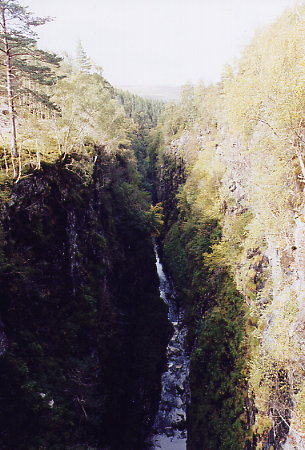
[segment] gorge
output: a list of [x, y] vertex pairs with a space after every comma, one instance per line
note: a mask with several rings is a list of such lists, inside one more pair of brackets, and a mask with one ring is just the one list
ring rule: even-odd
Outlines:
[[168, 306], [168, 319], [171, 323], [173, 327], [173, 333], [167, 347], [167, 365], [166, 369], [162, 375], [162, 387], [158, 410], [154, 422], [153, 427], [152, 448], [158, 448], [166, 450], [174, 449], [179, 450], [185, 450], [187, 438], [186, 423], [186, 412], [189, 399], [188, 379], [189, 367], [189, 360], [186, 350], [186, 339], [187, 329], [184, 323], [184, 314], [179, 305], [175, 293], [174, 287], [165, 274], [155, 244], [156, 264], [160, 287], [160, 295], [163, 300]]
[[[76, 57], [46, 59], [46, 54], [35, 53], [35, 62], [40, 56], [39, 71], [28, 53], [22, 62], [9, 54], [15, 66], [13, 108], [1, 112], [0, 173], [1, 199], [0, 224], [0, 449], [7, 450], [294, 450], [305, 449], [304, 273], [305, 211], [304, 191], [305, 93], [304, 62], [305, 6], [286, 11], [274, 24], [259, 32], [244, 52], [236, 66], [226, 68], [218, 85], [184, 85], [180, 102], [167, 104], [115, 89], [91, 63], [82, 47]], [[10, 123], [13, 110], [17, 137], [12, 148]], [[25, 38], [17, 45], [26, 46]]]

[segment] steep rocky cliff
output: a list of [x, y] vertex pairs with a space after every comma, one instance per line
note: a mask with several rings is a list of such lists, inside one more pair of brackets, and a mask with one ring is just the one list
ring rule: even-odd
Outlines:
[[[165, 206], [165, 216], [167, 223], [163, 237], [164, 259], [177, 285], [181, 300], [187, 309], [191, 360], [190, 375], [191, 399], [188, 418], [189, 429], [188, 446], [189, 450], [210, 449], [299, 449], [304, 447], [304, 368], [303, 364], [304, 326], [304, 221], [302, 208], [290, 197], [290, 207], [279, 209], [288, 189], [286, 185], [278, 198], [263, 189], [272, 182], [274, 190], [276, 175], [258, 180], [259, 164], [266, 168], [275, 161], [261, 160], [259, 154], [250, 157], [245, 143], [225, 129], [210, 126], [208, 131], [194, 126], [169, 143], [159, 154], [159, 171], [161, 178], [159, 196]], [[291, 197], [299, 195], [300, 187], [292, 178], [290, 186]]]
[[15, 185], [6, 195], [1, 212], [0, 286], [1, 300], [0, 441], [0, 449], [28, 449], [99, 448], [140, 450], [157, 406], [168, 328], [165, 306], [159, 297], [157, 276], [146, 214], [146, 201], [133, 182], [128, 152], [119, 151], [110, 155], [106, 150], [97, 148], [92, 180], [84, 182], [78, 174], [71, 172], [71, 157], [43, 167]]
[[166, 225], [162, 236], [164, 261], [175, 282], [180, 302], [186, 312], [185, 320], [188, 331], [188, 350], [191, 358], [190, 371], [190, 402], [187, 415], [188, 431], [188, 441], [187, 448], [191, 450], [212, 449], [243, 449], [246, 441], [246, 419], [243, 414], [245, 397], [245, 383], [243, 374], [246, 357], [244, 343], [245, 326], [244, 313], [244, 301], [234, 285], [233, 279], [225, 267], [214, 268], [205, 261], [203, 255], [211, 252], [212, 244], [221, 240], [221, 226], [215, 218], [207, 218], [203, 223], [181, 198], [182, 192], [188, 177], [185, 169], [186, 161], [182, 156], [188, 139], [185, 135], [182, 140], [178, 140], [164, 154], [160, 163], [161, 180], [159, 194], [165, 208]]
[[[305, 365], [304, 357], [305, 229], [304, 185], [305, 181], [305, 88], [304, 73], [305, 5], [288, 11], [270, 27], [260, 31], [233, 67], [225, 67], [221, 82], [211, 87], [185, 85], [180, 103], [165, 106], [114, 89], [96, 72], [65, 62], [53, 91], [55, 113], [27, 105], [18, 112], [20, 152], [10, 152], [8, 133], [0, 146], [1, 223], [0, 264], [0, 447], [4, 450], [54, 449], [143, 450], [157, 404], [166, 343], [169, 333], [164, 304], [160, 301], [150, 234], [158, 234], [164, 217], [164, 226], [159, 239], [162, 262], [175, 284], [178, 302], [185, 309], [183, 328], [187, 327], [187, 350], [190, 362], [190, 401], [187, 416], [188, 450], [300, 450], [305, 448]], [[155, 205], [149, 206], [149, 191]]]

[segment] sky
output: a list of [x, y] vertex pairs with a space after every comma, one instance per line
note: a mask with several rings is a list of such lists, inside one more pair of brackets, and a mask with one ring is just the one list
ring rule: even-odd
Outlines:
[[103, 68], [103, 75], [115, 86], [138, 85], [143, 86], [156, 85], [179, 86], [188, 82], [196, 83], [202, 81], [207, 84], [219, 81], [225, 64], [234, 62], [239, 56], [242, 50], [251, 40], [256, 29], [270, 23], [287, 8], [296, 4], [296, 0], [85, 0], [19, 0], [22, 5], [27, 6], [36, 15], [53, 17], [54, 21], [37, 28], [40, 48], [60, 53], [64, 51], [73, 54], [80, 40], [86, 52], [95, 63]]

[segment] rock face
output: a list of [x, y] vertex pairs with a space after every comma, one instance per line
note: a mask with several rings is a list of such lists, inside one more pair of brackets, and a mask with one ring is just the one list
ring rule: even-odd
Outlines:
[[[233, 282], [227, 271], [220, 267], [214, 271], [209, 269], [204, 263], [203, 254], [210, 252], [211, 243], [218, 238], [220, 229], [216, 220], [210, 219], [203, 223], [197, 222], [197, 216], [187, 209], [183, 209], [183, 186], [187, 177], [184, 168], [184, 160], [177, 154], [180, 144], [176, 141], [174, 154], [171, 148], [164, 154], [160, 170], [161, 182], [159, 194], [165, 208], [165, 230], [163, 238], [163, 249], [164, 261], [175, 283], [178, 296], [186, 311], [185, 322], [187, 329], [187, 349], [190, 356], [190, 372], [189, 376], [190, 396], [190, 404], [187, 410], [187, 448], [191, 450], [232, 448], [241, 450], [247, 439], [241, 428], [240, 416], [243, 412], [242, 374], [245, 357], [242, 341], [244, 333], [243, 299], [236, 290]], [[185, 145], [187, 140], [185, 136], [181, 142]], [[191, 156], [184, 148], [186, 156]]]
[[[188, 417], [188, 446], [189, 450], [214, 449], [244, 449], [269, 448], [290, 450], [305, 447], [304, 430], [304, 313], [305, 215], [301, 202], [292, 208], [289, 202], [280, 201], [286, 194], [274, 190], [274, 174], [269, 174], [272, 161], [262, 160], [260, 155], [251, 153], [245, 143], [224, 129], [215, 129], [210, 133], [200, 132], [195, 128], [181, 132], [181, 137], [170, 141], [160, 157], [160, 177], [159, 200], [163, 201], [165, 209], [164, 261], [168, 266], [189, 313], [188, 325], [191, 348], [190, 380], [191, 400]], [[291, 177], [290, 194], [296, 197], [303, 195], [297, 182]], [[217, 422], [222, 415], [222, 424]]]
[[129, 182], [126, 164], [118, 158], [114, 160], [101, 151], [96, 161], [92, 181], [86, 185], [62, 163], [48, 166], [17, 184], [1, 213], [2, 237], [0, 252], [1, 294], [0, 369], [0, 448], [13, 449], [107, 448], [117, 450], [141, 450], [157, 405], [166, 345], [169, 332], [165, 305], [160, 299], [152, 245], [140, 211], [135, 206], [136, 191]]
[[[259, 171], [242, 146], [230, 155], [227, 138], [222, 145], [227, 146], [222, 155], [228, 168], [224, 178], [223, 189], [228, 190], [236, 182], [240, 189], [231, 190], [230, 197], [233, 201], [230, 209], [225, 210], [224, 223], [233, 216], [243, 214], [246, 210], [250, 211], [253, 217], [247, 232], [247, 239], [239, 237], [244, 250], [234, 270], [238, 288], [246, 298], [248, 312], [251, 318], [247, 326], [248, 342], [253, 339], [257, 343], [249, 345], [249, 370], [250, 390], [253, 396], [253, 411], [255, 419], [248, 422], [248, 426], [252, 431], [255, 444], [252, 448], [264, 448], [289, 449], [304, 448], [304, 414], [302, 404], [304, 396], [304, 333], [304, 266], [305, 260], [304, 247], [305, 239], [304, 210], [296, 206], [294, 212], [289, 204], [279, 207], [277, 215], [270, 213], [275, 196], [285, 196], [285, 187], [282, 193], [275, 193], [258, 209], [251, 197], [251, 183], [246, 179], [257, 180]], [[295, 196], [299, 195], [300, 186], [295, 181], [289, 189]], [[261, 199], [266, 191], [258, 182], [254, 189], [261, 189]]]

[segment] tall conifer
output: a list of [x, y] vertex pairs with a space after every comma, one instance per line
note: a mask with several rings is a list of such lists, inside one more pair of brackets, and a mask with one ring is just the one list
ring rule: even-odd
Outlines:
[[[41, 18], [32, 16], [27, 7], [21, 6], [17, 0], [0, 0], [0, 43], [1, 63], [4, 68], [3, 85], [7, 99], [11, 138], [11, 151], [13, 156], [18, 156], [16, 125], [16, 98], [23, 93], [27, 93], [32, 95], [44, 103], [48, 103], [47, 97], [39, 94], [35, 86], [39, 84], [47, 85], [55, 82], [55, 75], [51, 68], [52, 65], [58, 65], [60, 59], [54, 54], [37, 49], [36, 45], [37, 41], [37, 35], [34, 30], [36, 26], [42, 25], [52, 20], [48, 17]], [[23, 81], [28, 80], [27, 84]]]

